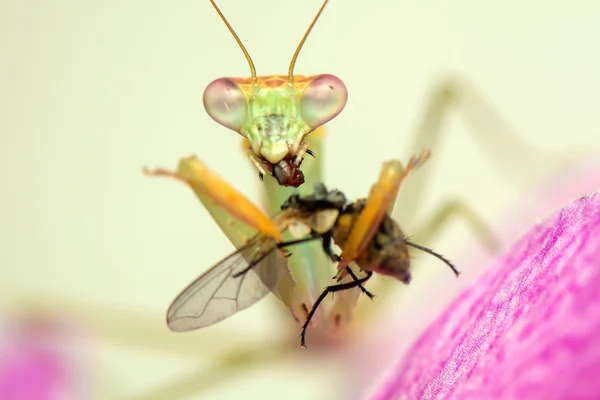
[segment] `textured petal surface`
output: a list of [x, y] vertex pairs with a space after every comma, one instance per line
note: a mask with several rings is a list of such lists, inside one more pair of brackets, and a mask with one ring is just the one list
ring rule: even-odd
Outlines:
[[421, 337], [379, 388], [373, 399], [600, 399], [600, 288], [600, 191], [575, 200], [532, 229], [499, 260], [497, 264], [457, 299]]

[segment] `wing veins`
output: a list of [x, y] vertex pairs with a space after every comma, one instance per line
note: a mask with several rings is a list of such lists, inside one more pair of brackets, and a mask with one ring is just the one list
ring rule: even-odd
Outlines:
[[[265, 271], [261, 273], [254, 271], [256, 281], [245, 286], [248, 277], [247, 273], [258, 266], [276, 250], [276, 240], [270, 236], [262, 235], [256, 235], [245, 245], [220, 261], [199, 277], [184, 289], [173, 302], [168, 313], [168, 325], [175, 330], [181, 330], [173, 326], [175, 322], [185, 320], [195, 321], [199, 326], [189, 328], [184, 321], [180, 326], [184, 330], [196, 329], [203, 326], [208, 326], [229, 316], [261, 299], [272, 287], [272, 282], [268, 282], [272, 276], [265, 277]], [[236, 308], [228, 315], [217, 315], [214, 322], [202, 322], [202, 318], [213, 303], [213, 300], [232, 301]], [[235, 292], [231, 295], [217, 295], [227, 283], [239, 277], [240, 281], [233, 284]], [[242, 301], [242, 292], [252, 287], [258, 294], [258, 298], [249, 297]], [[199, 302], [198, 306], [203, 305], [195, 313], [192, 306], [195, 299]], [[202, 291], [207, 289], [214, 282], [213, 289], [202, 295]], [[231, 276], [244, 271], [243, 276]], [[191, 310], [184, 310], [189, 306]]]

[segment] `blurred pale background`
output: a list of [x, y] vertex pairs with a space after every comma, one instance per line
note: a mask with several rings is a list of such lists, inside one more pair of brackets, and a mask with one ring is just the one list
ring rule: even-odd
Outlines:
[[[211, 121], [202, 108], [202, 91], [210, 81], [221, 76], [248, 76], [248, 67], [238, 47], [207, 0], [159, 1], [5, 0], [0, 3], [0, 103], [0, 175], [3, 188], [0, 212], [0, 301], [4, 314], [27, 301], [65, 304], [92, 319], [122, 312], [144, 315], [153, 330], [197, 354], [196, 358], [151, 351], [142, 329], [133, 333], [118, 326], [90, 330], [101, 344], [93, 348], [88, 365], [97, 399], [145, 398], [178, 377], [202, 373], [200, 366], [228, 346], [242, 346], [260, 335], [279, 336], [280, 319], [269, 299], [209, 330], [170, 338], [163, 315], [174, 295], [197, 274], [232, 250], [227, 240], [189, 191], [177, 184], [142, 176], [141, 166], [174, 167], [179, 157], [194, 153], [253, 200], [258, 201], [259, 180], [240, 150], [240, 137]], [[343, 79], [351, 93], [345, 111], [329, 125], [325, 157], [327, 183], [344, 190], [352, 198], [365, 195], [384, 159], [404, 157], [433, 85], [454, 72], [471, 82], [524, 140], [542, 150], [570, 156], [591, 155], [600, 147], [600, 52], [600, 3], [591, 0], [554, 3], [538, 1], [485, 2], [468, 0], [449, 2], [332, 0], [304, 47], [295, 69], [298, 74], [332, 73]], [[443, 149], [436, 154], [438, 166], [424, 205], [428, 210], [448, 196], [461, 196], [489, 221], [508, 211], [528, 189], [516, 186], [491, 163], [461, 119], [460, 112], [452, 112], [445, 125]], [[285, 73], [294, 48], [320, 5], [320, 0], [221, 0], [219, 4], [254, 58], [259, 75]], [[334, 371], [325, 364], [315, 365], [294, 360], [256, 368], [197, 398], [225, 399], [234, 398], [290, 399], [331, 398], [337, 389], [331, 384]], [[446, 255], [468, 235], [459, 229], [451, 239], [436, 242]], [[105, 344], [121, 335], [128, 348]]]

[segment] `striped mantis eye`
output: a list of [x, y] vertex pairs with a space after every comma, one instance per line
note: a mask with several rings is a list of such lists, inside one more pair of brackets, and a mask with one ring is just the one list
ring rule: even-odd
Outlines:
[[304, 89], [301, 100], [301, 113], [304, 120], [307, 123], [314, 129], [326, 123], [338, 115], [346, 105], [348, 94], [346, 86], [340, 79], [333, 75], [325, 74], [318, 76]]
[[203, 100], [205, 109], [211, 118], [221, 125], [238, 132], [246, 121], [247, 115], [247, 99], [244, 93], [235, 82], [228, 78], [219, 78], [210, 83], [204, 91]]

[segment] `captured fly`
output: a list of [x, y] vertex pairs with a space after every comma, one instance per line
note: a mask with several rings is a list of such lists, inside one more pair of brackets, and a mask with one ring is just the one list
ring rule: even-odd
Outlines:
[[[313, 194], [305, 196], [293, 195], [283, 204], [279, 213], [272, 218], [273, 225], [282, 233], [287, 231], [299, 239], [284, 241], [262, 232], [257, 234], [243, 246], [222, 260], [190, 284], [173, 302], [168, 310], [167, 321], [169, 328], [174, 331], [188, 331], [212, 325], [257, 302], [276, 287], [280, 272], [287, 268], [288, 248], [296, 244], [318, 239], [322, 241], [323, 249], [333, 262], [338, 262], [338, 281], [348, 275], [353, 279], [349, 282], [336, 284], [326, 287], [313, 306], [302, 328], [301, 345], [305, 346], [305, 335], [311, 319], [327, 294], [358, 287], [368, 296], [373, 297], [362, 285], [375, 273], [391, 276], [407, 284], [411, 282], [409, 248], [412, 247], [433, 255], [448, 265], [458, 277], [459, 273], [450, 261], [432, 250], [409, 241], [404, 235], [397, 223], [388, 213], [390, 199], [394, 198], [403, 179], [414, 169], [428, 158], [429, 153], [425, 152], [418, 157], [414, 157], [405, 168], [397, 161], [385, 163], [380, 178], [372, 188], [368, 198], [349, 203], [343, 193], [337, 190], [329, 190], [322, 184], [317, 184]], [[350, 265], [357, 266], [364, 276], [359, 277], [351, 270]], [[332, 247], [333, 242], [342, 249], [341, 256], [334, 253]]]

